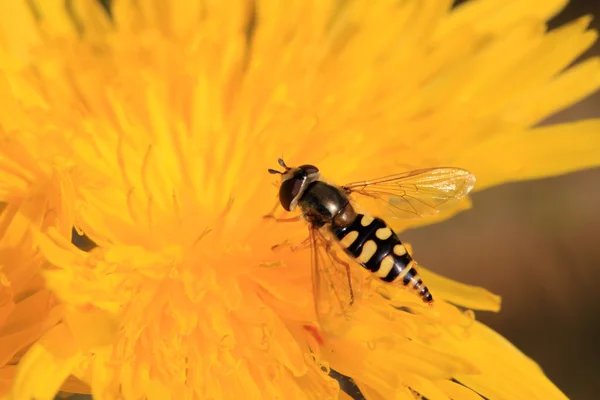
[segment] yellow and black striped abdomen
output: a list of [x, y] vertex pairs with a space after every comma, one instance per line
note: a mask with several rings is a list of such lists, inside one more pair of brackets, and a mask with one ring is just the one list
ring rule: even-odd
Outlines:
[[417, 273], [416, 264], [398, 237], [387, 225], [382, 219], [371, 217], [367, 215], [358, 214], [355, 220], [349, 225], [342, 227], [332, 227], [332, 231], [347, 254], [353, 258], [365, 268], [372, 272], [385, 282], [401, 284], [418, 293], [422, 300], [429, 303], [433, 301], [432, 296]]

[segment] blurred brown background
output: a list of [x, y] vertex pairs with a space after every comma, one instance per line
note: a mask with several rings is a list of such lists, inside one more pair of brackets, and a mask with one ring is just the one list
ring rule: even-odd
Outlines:
[[[499, 314], [477, 312], [478, 319], [497, 330], [542, 366], [548, 376], [572, 399], [600, 399], [600, 295], [600, 169], [596, 169], [545, 180], [505, 185], [486, 190], [473, 196], [473, 209], [445, 223], [404, 233], [402, 239], [412, 243], [421, 263], [438, 272], [462, 282], [483, 286], [503, 297], [503, 307]], [[571, 0], [571, 5], [552, 22], [552, 28], [585, 14], [592, 14], [596, 17], [591, 26], [600, 30], [600, 0]], [[546, 122], [558, 122], [600, 116], [600, 94], [596, 94], [583, 102], [551, 118]], [[599, 42], [581, 58], [600, 54]]]

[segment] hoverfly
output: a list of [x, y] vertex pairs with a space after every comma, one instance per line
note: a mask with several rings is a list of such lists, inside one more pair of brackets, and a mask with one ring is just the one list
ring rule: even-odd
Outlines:
[[[309, 237], [306, 242], [311, 248], [313, 291], [317, 316], [323, 329], [327, 330], [337, 324], [336, 318], [349, 319], [356, 305], [360, 282], [351, 271], [354, 266], [361, 265], [385, 283], [406, 288], [418, 295], [425, 302], [433, 305], [433, 296], [418, 274], [417, 265], [398, 237], [383, 219], [359, 212], [352, 203], [374, 201], [379, 202], [386, 207], [390, 218], [400, 219], [430, 216], [453, 207], [472, 190], [475, 183], [474, 175], [463, 169], [449, 167], [421, 169], [371, 180], [350, 183], [340, 186], [326, 182], [321, 176], [319, 169], [313, 165], [302, 165], [298, 167], [288, 167], [282, 159], [277, 159], [284, 171], [269, 169], [269, 173], [282, 175], [279, 190], [279, 203], [287, 211], [293, 211], [299, 206], [302, 215], [278, 221], [297, 221], [303, 218], [308, 222]], [[346, 261], [335, 251], [335, 247], [342, 249], [346, 256]]]

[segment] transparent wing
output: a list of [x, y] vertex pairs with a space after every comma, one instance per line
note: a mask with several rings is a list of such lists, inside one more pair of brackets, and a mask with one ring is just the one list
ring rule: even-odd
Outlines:
[[416, 170], [400, 174], [387, 176], [372, 180], [350, 183], [341, 187], [351, 196], [374, 213], [378, 206], [384, 205], [392, 218], [409, 219], [431, 216], [453, 207], [471, 191], [475, 183], [475, 176], [467, 170], [449, 167]]
[[315, 228], [310, 227], [312, 277], [315, 308], [321, 329], [331, 335], [338, 336], [343, 334], [348, 327], [359, 304], [362, 291], [362, 281], [360, 271], [356, 270], [358, 265], [350, 259], [339, 248], [334, 248], [335, 243], [325, 238], [322, 232]]

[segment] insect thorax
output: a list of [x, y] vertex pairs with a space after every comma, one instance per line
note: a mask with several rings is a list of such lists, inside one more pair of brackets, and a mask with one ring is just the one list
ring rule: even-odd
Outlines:
[[344, 226], [353, 222], [356, 217], [356, 213], [353, 208], [346, 195], [342, 190], [334, 186], [321, 181], [317, 181], [310, 184], [303, 195], [298, 204], [305, 215], [308, 221], [317, 226], [322, 226], [329, 223], [338, 226]]

